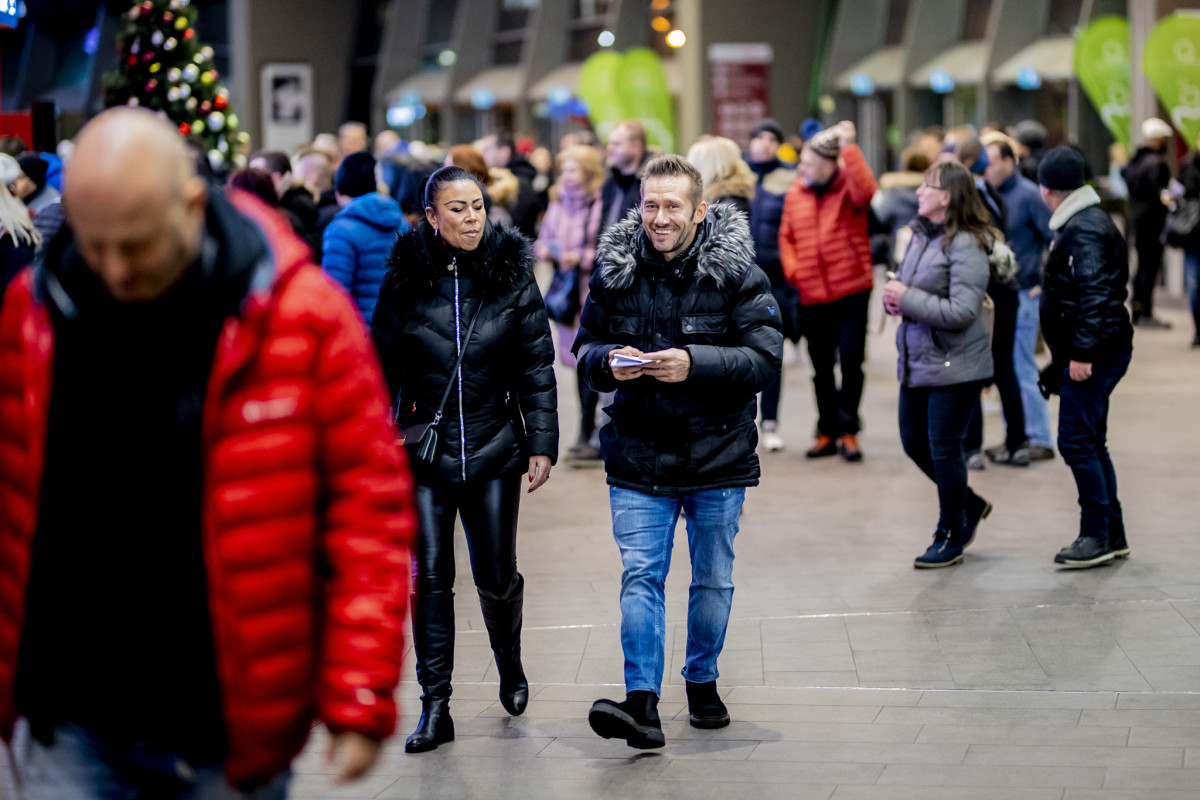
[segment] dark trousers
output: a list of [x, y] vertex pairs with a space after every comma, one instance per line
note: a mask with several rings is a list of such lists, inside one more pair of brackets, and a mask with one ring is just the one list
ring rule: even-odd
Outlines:
[[[993, 381], [999, 393], [1006, 428], [1005, 447], [1011, 453], [1020, 448], [1027, 438], [1024, 410], [1020, 387], [1014, 367], [1014, 346], [1018, 308], [1014, 292], [1011, 307], [1006, 303], [997, 303], [995, 310], [992, 346], [994, 373]], [[980, 451], [983, 443], [983, 422], [982, 403], [977, 399], [969, 425], [964, 447], [967, 454]]]
[[579, 441], [582, 445], [589, 442], [595, 432], [596, 426], [596, 415], [599, 398], [599, 394], [588, 386], [580, 373], [576, 369], [577, 385], [581, 411], [581, 425]]
[[481, 597], [500, 600], [507, 599], [520, 584], [517, 568], [515, 546], [518, 510], [521, 493], [521, 474], [515, 474], [467, 485], [436, 484], [432, 486], [418, 485], [416, 494], [419, 517], [419, 525], [415, 556], [416, 578], [415, 585], [418, 595], [452, 594], [455, 577], [455, 562], [453, 544], [456, 517], [461, 517], [469, 549], [474, 582]]
[[956, 534], [963, 531], [969, 490], [963, 445], [968, 421], [981, 389], [981, 382], [969, 382], [942, 387], [901, 387], [899, 401], [899, 424], [902, 443], [906, 454], [937, 486], [939, 502], [939, 528]]
[[1106, 445], [1107, 425], [1111, 394], [1128, 368], [1132, 356], [1125, 354], [1094, 363], [1092, 375], [1087, 381], [1077, 382], [1064, 375], [1060, 397], [1058, 446], [1064, 460], [1072, 470], [1077, 486], [1081, 513], [1080, 536], [1108, 537], [1110, 544], [1123, 546], [1126, 538], [1121, 506], [1118, 499], [1116, 474]]
[[[804, 307], [804, 330], [814, 371], [813, 381], [818, 409], [817, 432], [832, 438], [858, 433], [861, 426], [858, 413], [864, 385], [864, 364], [870, 290], [829, 303]], [[841, 387], [837, 385], [834, 369], [835, 363], [840, 365]]]
[[1164, 223], [1152, 220], [1148, 222], [1140, 222], [1135, 228], [1135, 244], [1138, 260], [1137, 272], [1135, 276], [1132, 307], [1135, 318], [1141, 316], [1151, 316], [1153, 312], [1154, 294], [1162, 264], [1163, 246], [1159, 239]]
[[[778, 305], [784, 336], [798, 346], [802, 333], [802, 311], [797, 290], [790, 285], [772, 286], [772, 292]], [[781, 401], [782, 387], [782, 374], [779, 380], [764, 388], [761, 394], [761, 412], [763, 421], [778, 421], [778, 414]]]

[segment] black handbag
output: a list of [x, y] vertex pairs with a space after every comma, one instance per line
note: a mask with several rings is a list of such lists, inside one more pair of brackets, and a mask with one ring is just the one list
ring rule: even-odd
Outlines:
[[545, 303], [548, 315], [550, 319], [561, 324], [572, 325], [581, 308], [579, 298], [579, 274], [577, 266], [567, 270], [561, 270], [556, 268], [549, 287], [545, 295]]
[[[455, 375], [460, 368], [472, 333], [483, 307], [482, 301], [470, 322], [455, 364], [451, 371], [451, 376], [431, 422], [401, 427], [404, 443], [409, 444], [414, 438], [418, 440], [416, 456], [419, 461], [430, 465], [436, 457], [439, 441], [438, 427], [442, 419], [444, 408], [455, 382]], [[398, 395], [396, 403], [398, 409], [402, 406]]]
[[1200, 223], [1200, 198], [1184, 198], [1177, 201], [1168, 214], [1163, 233], [1163, 242], [1167, 245], [1175, 247], [1186, 247], [1190, 245]]

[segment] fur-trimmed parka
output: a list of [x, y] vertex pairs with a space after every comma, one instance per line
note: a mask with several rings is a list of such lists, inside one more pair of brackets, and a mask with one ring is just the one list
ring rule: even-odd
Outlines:
[[[556, 461], [558, 449], [557, 397], [553, 363], [554, 353], [545, 306], [533, 274], [533, 255], [530, 241], [514, 229], [488, 224], [478, 249], [468, 252], [448, 249], [426, 222], [396, 240], [370, 328], [402, 426], [430, 422], [449, 382], [455, 381], [443, 412], [438, 457], [431, 466], [412, 458], [416, 480], [426, 484], [437, 478], [454, 484], [493, 479], [512, 472], [525, 472], [529, 455], [545, 455]], [[461, 407], [457, 373], [452, 370], [457, 358], [459, 337], [464, 337], [480, 302], [484, 307], [467, 344], [461, 372]], [[456, 322], [456, 282], [459, 299]]]
[[[609, 484], [654, 495], [677, 495], [718, 488], [753, 486], [758, 483], [756, 394], [779, 378], [783, 343], [779, 311], [766, 276], [755, 263], [754, 250], [745, 216], [727, 204], [714, 204], [698, 228], [693, 245], [666, 263], [645, 237], [638, 211], [603, 232], [575, 347], [581, 375], [595, 391], [617, 392], [600, 435]], [[610, 351], [628, 345], [648, 353], [674, 348], [686, 349], [691, 359], [691, 372], [683, 383], [664, 383], [648, 376], [618, 383], [608, 365]]]

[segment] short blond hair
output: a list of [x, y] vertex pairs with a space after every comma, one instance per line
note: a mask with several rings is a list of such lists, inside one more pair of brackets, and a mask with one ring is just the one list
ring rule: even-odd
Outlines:
[[579, 164], [585, 176], [585, 191], [589, 194], [593, 194], [599, 190], [606, 176], [604, 166], [599, 153], [596, 148], [584, 145], [572, 145], [559, 152], [555, 162], [560, 174], [565, 161], [572, 160]]
[[687, 160], [695, 166], [701, 176], [704, 190], [719, 182], [738, 176], [753, 184], [754, 175], [742, 157], [741, 151], [736, 142], [728, 138], [716, 136], [707, 136], [693, 144], [687, 154]]

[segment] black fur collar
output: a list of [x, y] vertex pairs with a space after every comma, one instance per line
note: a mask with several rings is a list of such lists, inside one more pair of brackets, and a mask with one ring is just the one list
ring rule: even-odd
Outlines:
[[[755, 250], [744, 213], [729, 203], [717, 203], [710, 206], [704, 222], [705, 229], [697, 234], [704, 239], [688, 255], [694, 259], [696, 271], [701, 278], [711, 278], [722, 289], [739, 281], [747, 270], [755, 267]], [[642, 260], [642, 243], [644, 236], [640, 211], [635, 208], [622, 221], [607, 228], [601, 236], [597, 252], [597, 271], [604, 286], [612, 290], [625, 290], [633, 286], [639, 264]]]
[[389, 270], [385, 280], [388, 286], [411, 295], [424, 294], [432, 290], [438, 277], [453, 258], [457, 257], [460, 270], [500, 295], [521, 287], [533, 277], [534, 260], [532, 243], [516, 229], [488, 223], [480, 246], [473, 252], [452, 251], [444, 246], [426, 222], [422, 221], [418, 227], [399, 237], [393, 247], [388, 259]]

